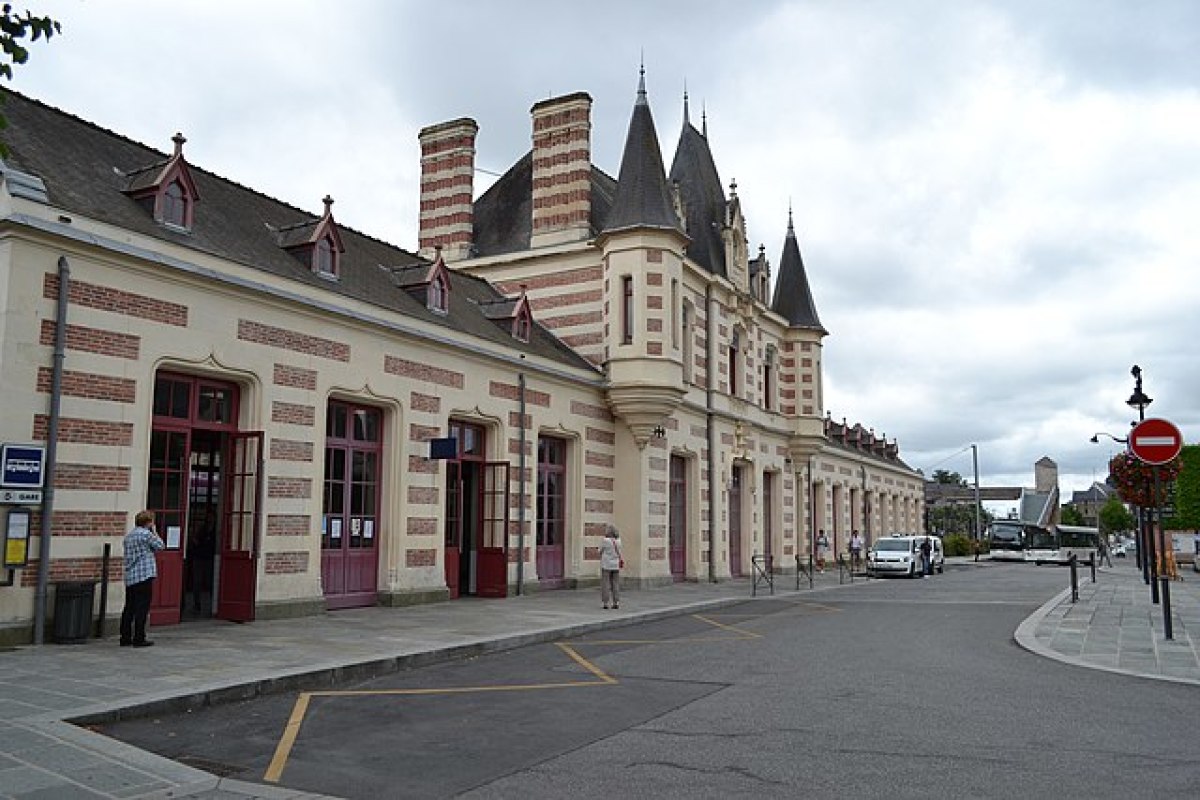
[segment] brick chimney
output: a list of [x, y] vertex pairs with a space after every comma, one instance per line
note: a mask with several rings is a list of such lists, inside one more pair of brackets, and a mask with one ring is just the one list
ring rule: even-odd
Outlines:
[[419, 225], [419, 255], [432, 260], [436, 256], [435, 248], [441, 245], [443, 258], [448, 262], [469, 258], [473, 237], [473, 179], [477, 123], [468, 117], [423, 128], [419, 134], [421, 149], [421, 179]]
[[590, 236], [591, 163], [590, 156], [590, 113], [592, 98], [586, 93], [580, 92], [539, 102], [531, 108], [533, 142], [531, 248], [585, 240]]

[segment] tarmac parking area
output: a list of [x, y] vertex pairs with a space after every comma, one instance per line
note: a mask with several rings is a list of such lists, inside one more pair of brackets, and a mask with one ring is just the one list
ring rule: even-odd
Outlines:
[[[727, 681], [686, 678], [642, 667], [629, 676], [604, 665], [618, 654], [653, 648], [669, 648], [670, 659], [700, 660], [720, 649], [723, 658], [752, 658], [756, 640], [769, 636], [773, 626], [795, 623], [797, 617], [827, 615], [838, 610], [831, 605], [793, 597], [749, 602], [702, 614], [690, 614], [608, 630], [589, 636], [409, 670], [329, 689], [281, 694], [174, 715], [122, 721], [95, 727], [104, 734], [220, 776], [351, 798], [453, 796], [632, 728], [726, 688]], [[654, 665], [652, 656], [638, 663]]]

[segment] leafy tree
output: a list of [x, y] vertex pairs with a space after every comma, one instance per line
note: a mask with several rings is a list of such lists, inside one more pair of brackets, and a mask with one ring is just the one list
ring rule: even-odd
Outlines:
[[[27, 9], [23, 15], [14, 13], [10, 4], [4, 3], [0, 10], [0, 75], [9, 80], [13, 79], [13, 66], [25, 64], [29, 56], [28, 50], [23, 43], [26, 39], [32, 42], [43, 38], [47, 40], [57, 33], [61, 33], [60, 23], [47, 16], [36, 16]], [[0, 156], [7, 156], [7, 149], [0, 141]], [[6, 120], [0, 113], [0, 128], [6, 127]]]
[[1135, 524], [1132, 514], [1116, 495], [1111, 495], [1099, 512], [1099, 527], [1102, 534], [1106, 536], [1132, 530]]
[[968, 486], [967, 481], [957, 472], [938, 469], [932, 473], [932, 481], [939, 484], [945, 484], [957, 486]]
[[1082, 512], [1076, 506], [1067, 504], [1062, 506], [1060, 510], [1060, 519], [1062, 524], [1066, 525], [1083, 526], [1085, 522]]
[[1179, 458], [1183, 467], [1175, 481], [1173, 496], [1174, 513], [1164, 521], [1164, 528], [1172, 530], [1191, 530], [1200, 529], [1200, 445], [1184, 445]]

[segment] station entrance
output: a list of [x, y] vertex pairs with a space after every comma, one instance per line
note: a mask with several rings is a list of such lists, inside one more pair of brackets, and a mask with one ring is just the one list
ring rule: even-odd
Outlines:
[[161, 371], [155, 379], [152, 425], [145, 506], [155, 514], [158, 532], [167, 547], [158, 556], [150, 619], [153, 625], [176, 624], [187, 619], [216, 617], [234, 621], [249, 621], [254, 615], [259, 545], [258, 509], [261, 499], [262, 432], [238, 431], [239, 390], [237, 384]]
[[507, 591], [509, 551], [508, 547], [509, 511], [509, 463], [487, 461], [486, 432], [483, 426], [451, 420], [448, 434], [455, 442], [455, 457], [447, 461], [444, 549], [445, 580], [452, 599], [466, 594], [487, 597], [506, 597]]

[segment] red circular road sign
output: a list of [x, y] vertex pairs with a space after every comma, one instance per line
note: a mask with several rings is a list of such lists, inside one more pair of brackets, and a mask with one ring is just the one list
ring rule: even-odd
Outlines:
[[1129, 440], [1129, 446], [1132, 453], [1144, 463], [1155, 465], [1167, 463], [1180, 454], [1183, 443], [1182, 434], [1174, 424], [1164, 419], [1152, 418], [1141, 422], [1132, 429]]

